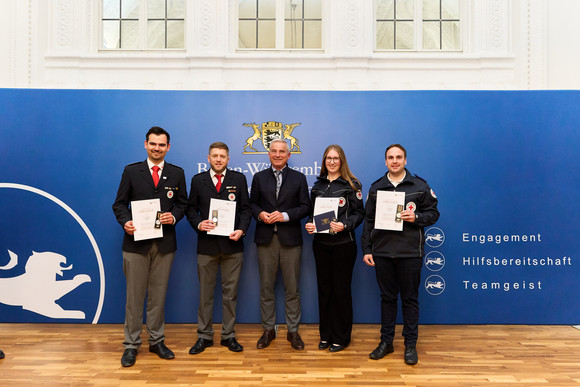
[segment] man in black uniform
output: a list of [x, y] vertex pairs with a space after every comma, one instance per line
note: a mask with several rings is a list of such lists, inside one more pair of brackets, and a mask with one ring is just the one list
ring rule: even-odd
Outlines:
[[1, 349], [0, 351], [0, 359], [2, 359], [6, 356], [5, 355]]
[[[388, 173], [372, 184], [369, 190], [366, 206], [366, 212], [362, 238], [363, 259], [366, 264], [375, 267], [377, 279], [381, 294], [381, 341], [376, 349], [368, 355], [372, 359], [377, 360], [394, 351], [393, 342], [396, 320], [398, 296], [400, 293], [404, 323], [403, 333], [405, 348], [404, 360], [407, 365], [415, 365], [418, 361], [416, 346], [418, 335], [419, 307], [418, 294], [425, 242], [424, 227], [433, 225], [439, 217], [437, 206], [437, 198], [425, 180], [411, 174], [405, 167], [407, 163], [405, 148], [397, 143], [387, 147], [385, 154]], [[375, 229], [375, 222], [377, 191], [393, 191], [405, 193], [405, 208], [400, 214], [403, 225], [403, 231], [395, 231]]]
[[[123, 172], [116, 199], [113, 205], [113, 210], [118, 221], [125, 231], [122, 248], [123, 256], [123, 268], [126, 278], [127, 294], [124, 332], [125, 336], [124, 344], [125, 350], [121, 360], [122, 366], [127, 367], [135, 364], [137, 352], [141, 344], [140, 334], [142, 330], [144, 301], [147, 293], [147, 311], [146, 322], [149, 335], [149, 351], [155, 353], [162, 359], [174, 359], [174, 354], [164, 343], [164, 322], [165, 300], [170, 272], [176, 249], [175, 224], [184, 216], [187, 205], [187, 195], [184, 171], [179, 167], [165, 162], [164, 158], [170, 147], [170, 135], [162, 128], [154, 126], [147, 132], [145, 146], [148, 156], [147, 160], [126, 166]], [[159, 218], [164, 236], [160, 238], [135, 241], [134, 234], [137, 229], [133, 221], [130, 207], [133, 200], [159, 199], [161, 212]]]
[[[252, 215], [249, 205], [247, 182], [245, 176], [241, 173], [227, 169], [230, 157], [228, 146], [220, 141], [210, 144], [208, 159], [211, 169], [193, 176], [191, 183], [187, 218], [192, 226], [198, 233], [197, 256], [198, 277], [200, 282], [200, 300], [198, 312], [198, 340], [190, 350], [189, 354], [198, 354], [213, 344], [213, 336], [212, 321], [214, 293], [218, 269], [221, 265], [221, 271], [223, 302], [223, 317], [221, 335], [221, 345], [234, 352], [241, 352], [244, 348], [236, 341], [234, 328], [236, 311], [238, 285], [243, 261], [243, 238], [250, 224]], [[210, 215], [210, 205], [212, 198], [235, 203], [235, 214], [234, 231], [227, 235], [213, 235], [207, 231], [214, 230], [219, 219], [219, 213]]]

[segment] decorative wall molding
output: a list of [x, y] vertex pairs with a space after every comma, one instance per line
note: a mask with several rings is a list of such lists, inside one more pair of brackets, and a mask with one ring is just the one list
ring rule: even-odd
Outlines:
[[247, 90], [274, 89], [331, 90], [478, 89], [524, 89], [548, 87], [547, 47], [554, 39], [565, 40], [570, 37], [547, 37], [548, 0], [466, 0], [464, 32], [464, 52], [374, 52], [373, 0], [333, 0], [325, 5], [324, 22], [324, 49], [316, 52], [286, 51], [236, 51], [236, 0], [186, 0], [187, 16], [190, 21], [186, 27], [186, 49], [179, 51], [100, 51], [100, 0], [6, 0], [0, 4], [0, 11], [10, 19], [10, 59], [0, 63], [9, 68], [0, 68], [8, 82], [0, 87], [76, 88], [121, 88]]

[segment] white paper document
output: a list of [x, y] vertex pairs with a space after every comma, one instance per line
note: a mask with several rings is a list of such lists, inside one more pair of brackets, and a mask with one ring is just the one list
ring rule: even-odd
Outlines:
[[381, 191], [377, 191], [376, 209], [375, 218], [375, 228], [384, 230], [399, 231], [403, 231], [403, 222], [400, 215], [401, 211], [404, 209], [405, 199], [405, 192]]
[[211, 220], [217, 225], [214, 229], [207, 232], [208, 235], [214, 235], [229, 236], [234, 231], [236, 208], [236, 201], [223, 200], [212, 198], [210, 199], [209, 220]]
[[160, 202], [159, 197], [155, 199], [133, 201], [130, 203], [133, 223], [136, 229], [134, 233], [134, 240], [137, 241], [163, 237], [163, 229], [158, 219], [157, 215], [160, 210]]
[[[330, 211], [334, 211], [335, 217], [336, 219], [337, 217], [340, 198], [334, 197], [316, 197], [315, 202], [313, 216], [323, 214]], [[329, 230], [325, 230], [323, 231], [315, 231], [318, 233], [329, 233]]]

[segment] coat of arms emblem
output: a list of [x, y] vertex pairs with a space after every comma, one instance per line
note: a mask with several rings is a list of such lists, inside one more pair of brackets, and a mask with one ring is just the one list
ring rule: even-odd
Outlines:
[[[244, 123], [243, 126], [252, 128], [254, 132], [253, 135], [248, 138], [244, 147], [243, 154], [264, 154], [268, 153], [271, 142], [277, 139], [287, 140], [290, 141], [289, 148], [290, 153], [299, 154], [301, 153], [298, 141], [292, 134], [294, 129], [302, 123], [284, 124], [280, 122], [273, 121], [269, 121], [261, 124], [251, 123]], [[260, 138], [265, 151], [254, 148], [254, 142]]]

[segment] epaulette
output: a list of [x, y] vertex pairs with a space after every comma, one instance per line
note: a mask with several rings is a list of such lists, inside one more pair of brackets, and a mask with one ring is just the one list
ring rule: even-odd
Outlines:
[[138, 161], [140, 162], [135, 162], [127, 165], [127, 167], [132, 166], [143, 163], [143, 161]]
[[426, 183], [427, 183], [427, 181], [421, 177], [415, 174], [413, 176], [418, 179]]
[[204, 172], [200, 172], [194, 175], [194, 177], [196, 177], [205, 173], [207, 173], [207, 171], [202, 171]]
[[166, 164], [176, 168], [183, 170], [183, 168], [174, 164], [173, 164], [166, 162], [164, 163]]
[[371, 185], [373, 185], [377, 183], [384, 178], [385, 178], [384, 174], [383, 176], [372, 183]]

